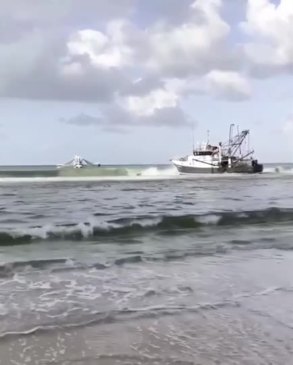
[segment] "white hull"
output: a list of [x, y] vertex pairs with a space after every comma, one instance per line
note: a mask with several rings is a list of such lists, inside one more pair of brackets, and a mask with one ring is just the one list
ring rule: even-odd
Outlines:
[[177, 169], [179, 173], [194, 174], [204, 174], [215, 173], [219, 172], [219, 169], [217, 165], [213, 165], [205, 163], [189, 163], [188, 161], [172, 160], [172, 162]]
[[217, 165], [209, 166], [202, 164], [194, 164], [183, 161], [177, 160], [173, 160], [172, 162], [177, 169], [179, 173], [186, 174], [203, 174], [226, 173], [249, 173], [247, 174], [261, 173], [263, 170], [263, 165], [253, 164], [252, 161], [243, 162], [230, 167], [222, 167]]

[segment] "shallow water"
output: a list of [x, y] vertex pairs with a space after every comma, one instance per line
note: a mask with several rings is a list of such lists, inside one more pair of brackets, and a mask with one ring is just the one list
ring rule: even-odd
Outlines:
[[291, 364], [293, 352], [293, 275], [293, 176], [287, 168], [287, 173], [269, 173], [253, 176], [229, 175], [189, 177], [154, 173], [129, 179], [123, 178], [105, 181], [101, 179], [1, 179], [0, 189], [0, 364], [223, 364]]

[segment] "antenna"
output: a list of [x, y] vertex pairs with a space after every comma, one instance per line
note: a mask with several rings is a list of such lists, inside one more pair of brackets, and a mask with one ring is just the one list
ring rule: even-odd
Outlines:
[[209, 144], [210, 132], [211, 131], [207, 130], [207, 144]]
[[192, 149], [193, 147], [192, 151], [196, 150], [195, 149], [194, 134], [194, 123], [192, 126]]
[[[239, 124], [238, 126], [237, 124], [237, 135], [240, 136]], [[241, 156], [242, 154], [241, 147], [241, 143], [239, 146], [239, 152]]]
[[231, 153], [232, 141], [233, 127], [236, 125], [234, 124], [230, 124], [229, 137], [229, 143], [228, 154], [230, 157]]
[[236, 124], [232, 124], [230, 125], [229, 138], [229, 142], [231, 145], [232, 140], [233, 128], [235, 125]]

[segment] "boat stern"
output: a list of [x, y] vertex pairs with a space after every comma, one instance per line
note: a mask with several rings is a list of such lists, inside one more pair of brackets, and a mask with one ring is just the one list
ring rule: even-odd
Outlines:
[[263, 164], [259, 164], [258, 161], [259, 160], [253, 160], [252, 163], [253, 173], [262, 173], [263, 171]]

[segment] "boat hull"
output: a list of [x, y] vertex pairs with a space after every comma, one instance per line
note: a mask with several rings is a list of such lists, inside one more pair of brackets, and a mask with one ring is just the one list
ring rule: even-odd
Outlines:
[[202, 167], [204, 168], [190, 166], [178, 165], [174, 164], [178, 171], [178, 172], [186, 174], [203, 174], [216, 173], [218, 172], [218, 168], [206, 167]]
[[230, 173], [251, 174], [262, 173], [263, 171], [263, 165], [259, 164], [250, 165], [248, 164], [241, 164], [233, 166], [229, 168], [215, 167], [210, 166], [206, 167], [200, 167], [181, 164], [176, 164], [178, 163], [173, 162], [179, 173], [186, 174], [203, 174], [226, 173]]

